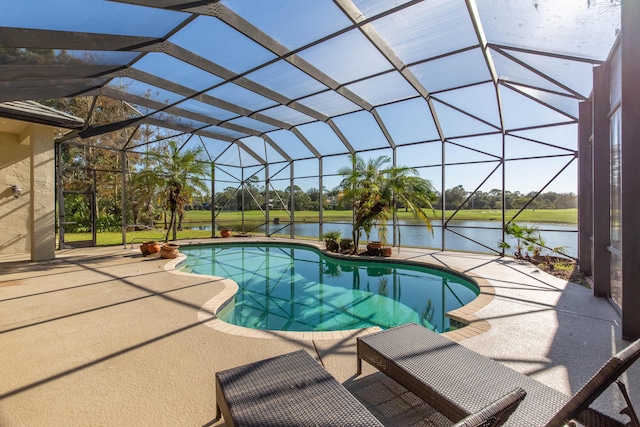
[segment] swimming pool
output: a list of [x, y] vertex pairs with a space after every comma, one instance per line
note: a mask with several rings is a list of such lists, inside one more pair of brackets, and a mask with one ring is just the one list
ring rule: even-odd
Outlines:
[[462, 306], [475, 299], [479, 292], [477, 285], [459, 275], [419, 266], [384, 262], [356, 261], [328, 257], [315, 249], [299, 245], [260, 243], [233, 244], [201, 245], [181, 248], [187, 259], [180, 269], [189, 272], [230, 278], [239, 284], [239, 291], [216, 315], [225, 322], [254, 329], [289, 331], [330, 331], [356, 329], [375, 326], [385, 329], [409, 322], [414, 322], [442, 333], [451, 328], [446, 313]]

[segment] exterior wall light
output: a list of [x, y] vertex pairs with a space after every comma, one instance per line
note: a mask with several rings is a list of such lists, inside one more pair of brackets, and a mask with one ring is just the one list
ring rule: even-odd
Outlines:
[[19, 198], [22, 196], [23, 192], [23, 190], [17, 185], [13, 185], [12, 188], [12, 193], [15, 198]]

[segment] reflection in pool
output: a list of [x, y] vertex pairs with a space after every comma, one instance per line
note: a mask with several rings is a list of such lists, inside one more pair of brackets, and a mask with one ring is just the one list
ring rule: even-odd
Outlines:
[[299, 245], [254, 243], [256, 244], [226, 244], [186, 247], [180, 249], [188, 256], [184, 269], [197, 273], [231, 278], [240, 285], [238, 293], [217, 315], [223, 321], [240, 326], [257, 329], [295, 331], [325, 331], [355, 329], [373, 326], [388, 328], [409, 322], [415, 322], [442, 333], [449, 329], [449, 320], [445, 314], [472, 301], [478, 294], [478, 288], [473, 282], [458, 275], [418, 266], [395, 263], [343, 260], [324, 256], [320, 251]]

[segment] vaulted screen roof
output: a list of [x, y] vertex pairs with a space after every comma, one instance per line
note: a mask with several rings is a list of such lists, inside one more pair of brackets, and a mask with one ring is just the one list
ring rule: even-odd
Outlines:
[[126, 101], [134, 115], [119, 123], [92, 125], [78, 133], [84, 137], [147, 123], [177, 132], [198, 134], [212, 156], [225, 151], [217, 148], [235, 144], [256, 163], [307, 158], [429, 141], [510, 134], [577, 121], [578, 104], [591, 93], [592, 66], [605, 60], [614, 42], [620, 22], [619, 8], [604, 0], [233, 0], [207, 1], [145, 0], [24, 0], [0, 4], [0, 101], [33, 100], [79, 96], [104, 96]]

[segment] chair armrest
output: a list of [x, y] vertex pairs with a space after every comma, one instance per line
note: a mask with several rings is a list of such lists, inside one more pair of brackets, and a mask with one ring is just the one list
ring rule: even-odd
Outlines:
[[454, 427], [497, 427], [502, 425], [515, 410], [527, 394], [522, 388], [517, 388], [477, 412], [466, 417], [454, 425]]

